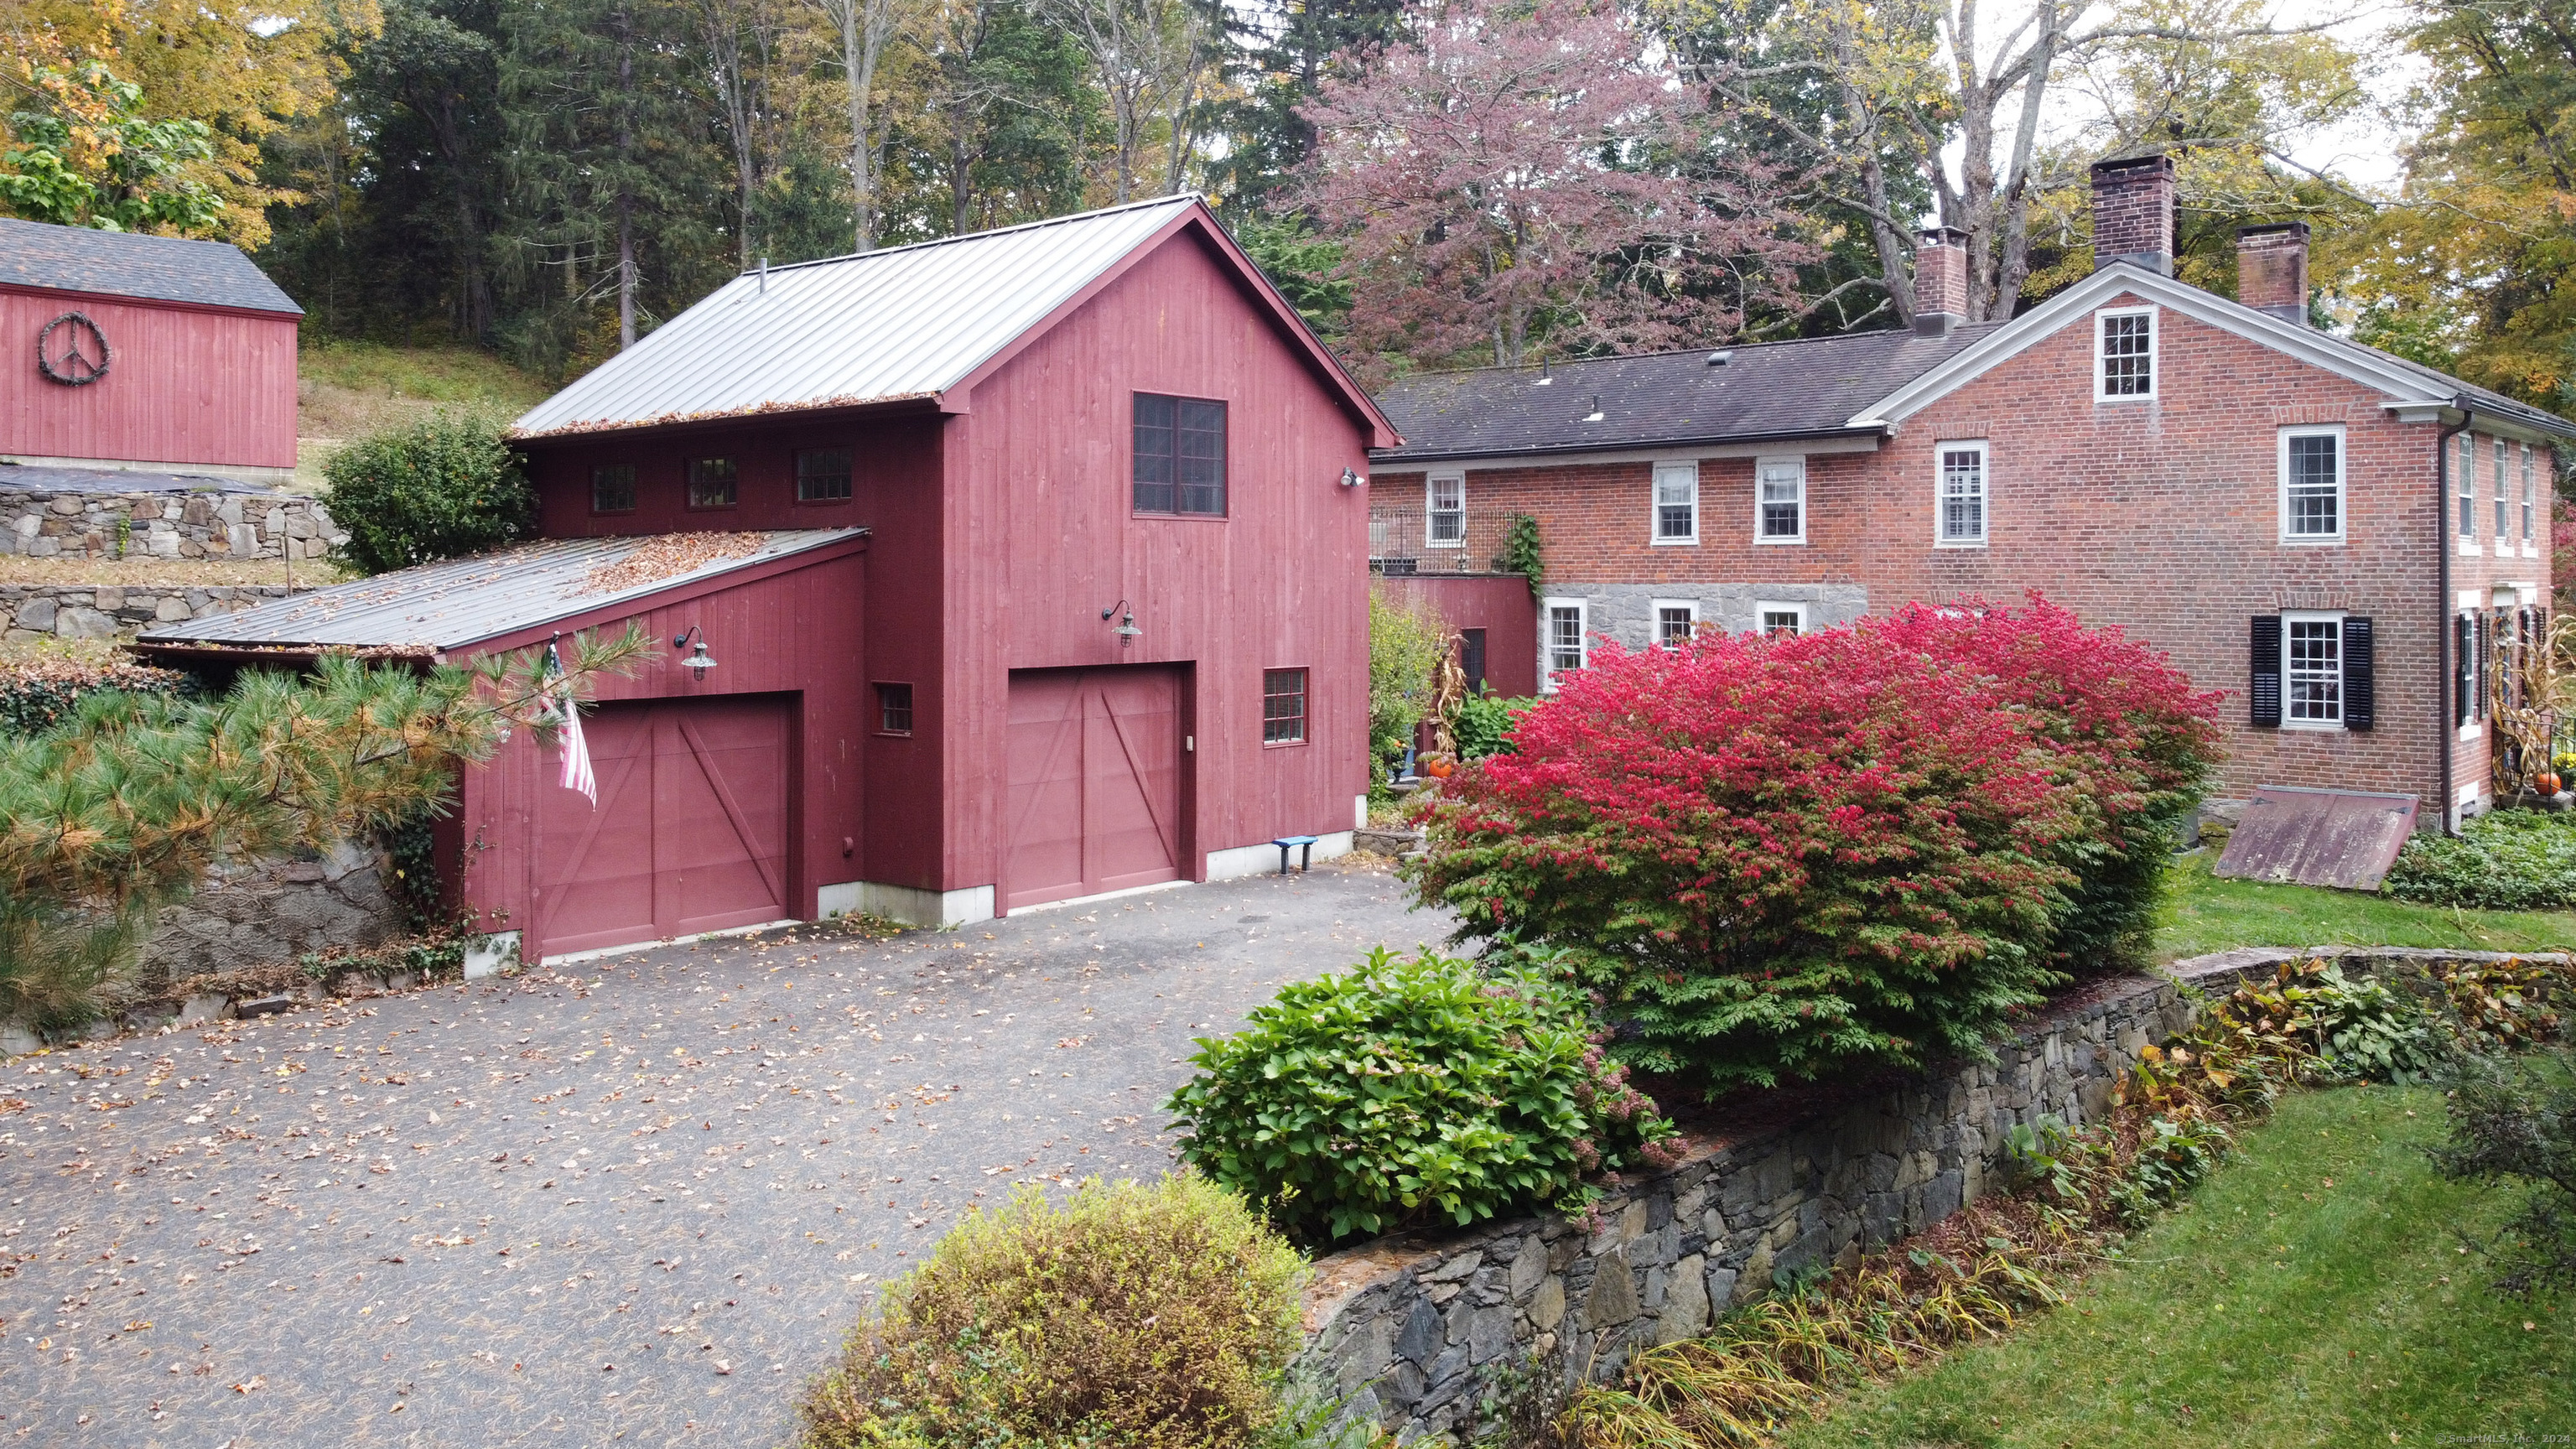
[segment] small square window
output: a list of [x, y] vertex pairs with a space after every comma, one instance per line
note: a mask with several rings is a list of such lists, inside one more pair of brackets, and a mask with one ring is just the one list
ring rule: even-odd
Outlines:
[[1699, 608], [1695, 601], [1657, 600], [1654, 604], [1654, 642], [1659, 648], [1679, 648], [1696, 634]]
[[2285, 542], [2338, 542], [2344, 537], [2343, 435], [2340, 428], [2314, 428], [2285, 431], [2281, 442], [2281, 535]]
[[1268, 744], [1298, 743], [1305, 741], [1307, 715], [1306, 692], [1307, 671], [1303, 669], [1267, 669], [1263, 675], [1263, 743]]
[[879, 683], [875, 686], [880, 718], [879, 733], [892, 735], [911, 735], [914, 727], [914, 685], [907, 683]]
[[729, 458], [692, 459], [688, 467], [688, 506], [693, 509], [730, 509], [738, 504], [738, 489], [735, 462]]
[[2151, 309], [2097, 314], [2098, 338], [2098, 399], [2148, 398], [2154, 396], [2155, 350], [2155, 315]]
[[1133, 412], [1133, 507], [1136, 512], [1220, 516], [1226, 513], [1226, 404], [1219, 401], [1135, 394]]
[[801, 450], [796, 456], [797, 484], [797, 501], [805, 503], [845, 502], [852, 498], [851, 452], [847, 449]]
[[1698, 541], [1699, 476], [1696, 462], [1658, 463], [1653, 470], [1654, 502], [1653, 542], [1660, 544], [1692, 544]]
[[596, 465], [591, 472], [591, 507], [593, 512], [602, 514], [632, 512], [636, 505], [635, 468], [632, 464]]
[[1465, 539], [1465, 508], [1463, 475], [1435, 476], [1428, 478], [1428, 499], [1426, 545], [1432, 547], [1462, 547]]
[[1807, 606], [1802, 603], [1765, 602], [1756, 604], [1756, 626], [1759, 633], [1768, 636], [1803, 634], [1806, 630]]
[[1957, 547], [1982, 546], [1988, 539], [1988, 445], [1982, 441], [1938, 443], [1936, 447], [1936, 545]]

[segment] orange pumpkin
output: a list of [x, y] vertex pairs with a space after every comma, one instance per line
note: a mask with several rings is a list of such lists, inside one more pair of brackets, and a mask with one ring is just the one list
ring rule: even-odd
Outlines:
[[2539, 793], [2545, 795], [2555, 795], [2561, 791], [2561, 777], [2555, 773], [2541, 773], [2535, 778], [2534, 787]]
[[1455, 765], [1445, 757], [1435, 756], [1424, 762], [1424, 770], [1435, 779], [1444, 779], [1450, 777], [1455, 771]]

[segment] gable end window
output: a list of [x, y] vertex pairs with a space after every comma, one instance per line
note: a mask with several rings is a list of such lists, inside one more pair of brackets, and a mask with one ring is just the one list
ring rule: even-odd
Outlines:
[[1141, 394], [1134, 395], [1133, 509], [1137, 512], [1222, 517], [1226, 511], [1226, 404], [1219, 401]]
[[735, 508], [738, 502], [738, 480], [734, 461], [729, 458], [693, 459], [688, 466], [688, 508], [698, 510]]
[[593, 513], [602, 514], [632, 512], [636, 506], [635, 468], [632, 464], [598, 465], [591, 470], [591, 509]]
[[1440, 475], [1434, 474], [1427, 479], [1427, 521], [1425, 543], [1427, 547], [1464, 547], [1466, 532], [1464, 483], [1463, 474]]
[[2249, 701], [2253, 726], [2296, 730], [2370, 730], [2374, 723], [2374, 628], [2369, 617], [2326, 612], [2292, 612], [2251, 618]]
[[1652, 542], [1659, 545], [1695, 545], [1699, 540], [1699, 475], [1696, 461], [1657, 463], [1653, 469], [1654, 514]]
[[2280, 537], [2284, 543], [2338, 543], [2344, 540], [2344, 435], [2340, 426], [2284, 429], [2280, 443]]
[[796, 454], [797, 501], [801, 503], [824, 503], [847, 502], [853, 497], [850, 451], [846, 449], [803, 450]]
[[2129, 400], [2154, 398], [2157, 353], [2156, 338], [2156, 311], [2152, 307], [2096, 313], [2097, 400]]
[[1806, 470], [1803, 456], [1756, 459], [1757, 503], [1756, 542], [1766, 544], [1802, 544], [1806, 542], [1805, 511]]
[[1265, 745], [1303, 743], [1307, 737], [1307, 671], [1301, 668], [1265, 670], [1263, 674], [1263, 741]]
[[1983, 441], [1954, 441], [1936, 443], [1936, 547], [1982, 547], [1988, 540], [1988, 444]]

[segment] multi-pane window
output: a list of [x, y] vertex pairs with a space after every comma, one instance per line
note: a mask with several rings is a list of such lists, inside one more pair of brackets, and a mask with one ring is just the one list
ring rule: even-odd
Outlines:
[[1586, 643], [1585, 632], [1585, 604], [1580, 600], [1551, 600], [1546, 605], [1546, 632], [1542, 656], [1543, 670], [1542, 689], [1553, 689], [1556, 675], [1578, 671], [1584, 667]]
[[1769, 458], [1757, 460], [1757, 543], [1801, 543], [1805, 538], [1805, 471], [1803, 458]]
[[1306, 740], [1307, 700], [1307, 671], [1299, 668], [1265, 670], [1263, 674], [1263, 743], [1268, 744], [1298, 743]]
[[1139, 512], [1222, 516], [1226, 510], [1226, 404], [1216, 401], [1138, 394], [1134, 398], [1134, 445], [1133, 508]]
[[796, 454], [797, 502], [847, 502], [852, 496], [851, 452], [846, 449], [803, 450]]
[[2315, 429], [2285, 433], [2282, 440], [2282, 536], [2291, 541], [2320, 541], [2340, 539], [2343, 532], [2342, 436], [2339, 430]]
[[1796, 603], [1756, 603], [1756, 624], [1758, 632], [1767, 635], [1797, 635], [1806, 632], [1806, 605]]
[[1426, 545], [1436, 547], [1463, 547], [1466, 531], [1463, 475], [1434, 475], [1428, 481], [1428, 499]]
[[1948, 545], [1982, 545], [1987, 539], [1987, 446], [1984, 442], [1938, 443], [1937, 447], [1936, 543]]
[[879, 733], [908, 736], [914, 729], [914, 686], [908, 683], [879, 683], [875, 685], [880, 718]]
[[2103, 398], [2142, 398], [2154, 395], [2154, 314], [2150, 311], [2104, 313], [2099, 315], [2099, 395]]
[[596, 465], [591, 472], [591, 505], [593, 513], [619, 513], [632, 511], [636, 505], [635, 469], [632, 464]]
[[1689, 601], [1657, 601], [1655, 605], [1655, 644], [1660, 647], [1675, 648], [1689, 641], [1695, 633], [1698, 613], [1697, 605]]
[[2340, 725], [2343, 720], [2343, 694], [2342, 623], [2339, 617], [2310, 617], [2284, 617], [2284, 723], [2318, 726]]
[[2473, 437], [2464, 433], [2460, 437], [2457, 453], [2457, 476], [2455, 482], [2457, 509], [2457, 533], [2464, 542], [2474, 540], [2476, 532], [2476, 453]]
[[2511, 510], [2506, 481], [2508, 477], [2508, 445], [2504, 439], [2499, 438], [2494, 441], [2492, 476], [2494, 480], [2493, 501], [2495, 536], [2500, 545], [2512, 537]]
[[1654, 542], [1659, 544], [1696, 543], [1698, 535], [1699, 477], [1696, 462], [1658, 463], [1654, 470]]
[[735, 507], [738, 502], [738, 483], [735, 462], [729, 458], [705, 458], [692, 460], [688, 466], [688, 506], [693, 509], [723, 509]]
[[2527, 443], [2521, 447], [2520, 512], [2521, 525], [2520, 536], [2526, 550], [2530, 549], [2534, 541], [2535, 507], [2535, 478], [2533, 449]]

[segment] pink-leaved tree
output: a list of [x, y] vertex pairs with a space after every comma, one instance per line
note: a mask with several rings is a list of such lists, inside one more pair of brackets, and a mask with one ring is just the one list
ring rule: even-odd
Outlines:
[[1713, 149], [1699, 90], [1679, 85], [1635, 22], [1607, 0], [1439, 0], [1418, 17], [1414, 37], [1372, 55], [1346, 56], [1353, 79], [1328, 81], [1306, 114], [1320, 138], [1291, 197], [1346, 243], [1344, 273], [1354, 285], [1350, 338], [1355, 350], [1436, 364], [1481, 357], [1517, 366], [1534, 350], [1636, 352], [1697, 345], [1730, 337], [1750, 307], [1790, 295], [1794, 268], [1816, 254], [1781, 197], [1785, 177], [1762, 159]]

